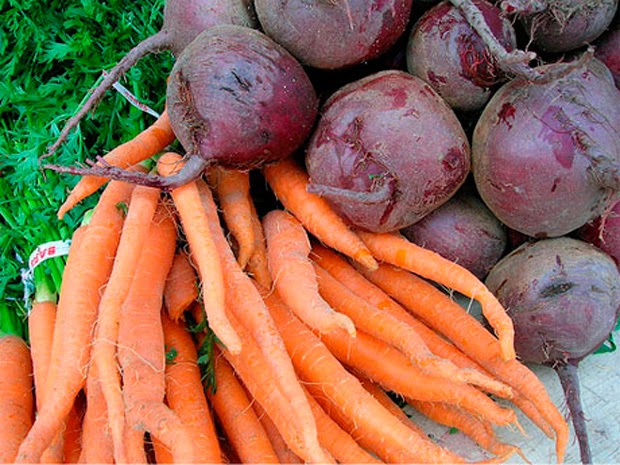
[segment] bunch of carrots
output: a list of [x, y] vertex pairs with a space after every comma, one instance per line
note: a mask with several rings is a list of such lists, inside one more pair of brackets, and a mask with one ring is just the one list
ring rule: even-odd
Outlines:
[[[537, 377], [514, 357], [512, 323], [488, 289], [467, 270], [394, 234], [378, 234], [350, 229], [321, 197], [307, 192], [308, 175], [293, 158], [265, 167], [261, 174], [281, 205], [259, 216], [250, 189], [250, 173], [213, 167], [202, 178], [168, 192], [84, 175], [59, 211], [59, 217], [105, 185], [92, 215], [73, 235], [58, 299], [36, 300], [29, 318], [35, 412], [5, 401], [0, 422], [17, 422], [0, 428], [4, 462], [189, 463], [286, 463], [467, 462], [466, 458], [430, 439], [394, 402], [392, 392], [428, 418], [461, 431], [488, 453], [488, 462], [502, 462], [521, 450], [495, 436], [497, 427], [520, 428], [510, 403], [524, 412], [555, 444], [558, 463], [563, 460], [569, 427]], [[183, 156], [167, 150], [174, 138], [165, 111], [154, 125], [98, 162], [141, 171], [141, 162], [157, 155], [157, 173], [169, 177], [182, 167]], [[479, 302], [494, 335], [435, 285], [449, 288]], [[19, 396], [33, 395], [27, 376]]]

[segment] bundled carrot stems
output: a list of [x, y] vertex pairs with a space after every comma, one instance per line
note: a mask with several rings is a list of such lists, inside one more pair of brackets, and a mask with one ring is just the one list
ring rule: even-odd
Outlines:
[[[52, 271], [39, 285], [29, 321], [31, 335], [27, 361], [34, 385], [33, 407], [27, 422], [14, 427], [9, 461], [36, 463], [42, 460], [96, 462], [272, 463], [287, 462], [466, 462], [470, 459], [435, 442], [384, 395], [388, 392], [398, 395], [421, 414], [467, 435], [489, 461], [503, 461], [520, 451], [519, 444], [503, 444], [495, 435], [499, 428], [520, 428], [514, 409], [518, 407], [546, 434], [556, 441], [557, 460], [562, 462], [568, 438], [567, 424], [532, 372], [514, 358], [512, 327], [502, 307], [477, 279], [464, 269], [393, 234], [377, 234], [353, 230], [320, 197], [307, 192], [308, 176], [292, 157], [262, 170], [265, 181], [280, 204], [259, 215], [250, 193], [248, 172], [215, 168], [200, 178], [168, 191], [111, 180], [104, 188], [89, 221], [74, 231], [65, 270]], [[164, 149], [169, 139], [148, 145], [127, 145], [107, 162], [141, 171], [138, 164]], [[427, 279], [479, 300], [496, 337]], [[157, 170], [161, 176], [171, 176], [182, 167], [182, 155], [171, 152], [158, 154]], [[82, 188], [84, 177], [61, 209], [60, 216], [95, 191]], [[165, 118], [154, 123], [160, 130], [168, 124]]]

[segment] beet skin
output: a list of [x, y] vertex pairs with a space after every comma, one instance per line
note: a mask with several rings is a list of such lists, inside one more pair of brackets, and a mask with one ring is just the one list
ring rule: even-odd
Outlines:
[[306, 164], [310, 178], [310, 190], [325, 196], [339, 214], [354, 226], [377, 232], [395, 231], [416, 222], [449, 199], [465, 181], [470, 168], [470, 150], [468, 140], [454, 112], [432, 88], [421, 80], [403, 71], [392, 70], [377, 73], [345, 86], [331, 96], [322, 109], [322, 114], [306, 151]]

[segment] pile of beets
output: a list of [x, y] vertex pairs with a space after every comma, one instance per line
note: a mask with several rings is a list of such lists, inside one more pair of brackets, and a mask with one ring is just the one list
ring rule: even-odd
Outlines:
[[[153, 175], [131, 176], [132, 181], [170, 189], [192, 180], [213, 165], [256, 171], [286, 157], [295, 157], [308, 169], [311, 191], [324, 197], [352, 227], [379, 232], [396, 232], [465, 266], [488, 285], [515, 319], [517, 353], [524, 361], [552, 366], [562, 377], [584, 464], [592, 461], [574, 373], [578, 362], [596, 350], [612, 333], [620, 312], [620, 46], [618, 0], [443, 0], [168, 0], [163, 30], [131, 51], [89, 99], [80, 115], [86, 114], [114, 81], [146, 53], [168, 50], [176, 57], [167, 88], [167, 107], [173, 128], [188, 160], [179, 176], [164, 179]], [[275, 201], [257, 176], [256, 190], [267, 208]], [[100, 167], [91, 172], [123, 179], [126, 174]]]

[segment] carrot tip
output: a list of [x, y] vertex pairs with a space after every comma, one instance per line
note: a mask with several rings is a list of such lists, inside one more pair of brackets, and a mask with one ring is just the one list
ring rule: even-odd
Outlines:
[[378, 269], [378, 264], [376, 260], [368, 250], [362, 250], [356, 255], [355, 260], [359, 263], [366, 269], [369, 271], [374, 271]]

